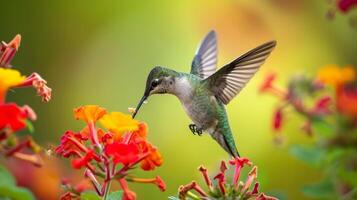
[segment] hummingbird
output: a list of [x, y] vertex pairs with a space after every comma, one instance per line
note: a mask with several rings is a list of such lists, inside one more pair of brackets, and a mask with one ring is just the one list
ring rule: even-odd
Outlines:
[[159, 66], [154, 67], [150, 72], [147, 78], [145, 90], [143, 95], [131, 117], [135, 117], [143, 103], [147, 100], [150, 95], [159, 94], [171, 94], [176, 96], [181, 103], [186, 113], [191, 119], [194, 122], [188, 126], [192, 133], [201, 136], [202, 132], [207, 132], [227, 153], [234, 157], [240, 157], [229, 123], [225, 107], [242, 89], [258, 70], [272, 51], [276, 45], [276, 41], [271, 41], [263, 44], [245, 53], [216, 71], [217, 59], [217, 38], [216, 33], [213, 29], [205, 37], [198, 47], [192, 62], [190, 73], [179, 72], [165, 67]]

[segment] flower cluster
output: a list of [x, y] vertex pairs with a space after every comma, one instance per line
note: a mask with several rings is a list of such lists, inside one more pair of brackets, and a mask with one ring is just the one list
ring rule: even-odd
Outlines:
[[[15, 88], [33, 86], [36, 90], [38, 95], [41, 96], [43, 101], [48, 102], [51, 97], [51, 89], [46, 85], [46, 81], [39, 75], [35, 73], [27, 77], [21, 75], [19, 71], [12, 69], [12, 65], [10, 63], [18, 50], [21, 40], [21, 35], [16, 35], [14, 39], [8, 43], [4, 42], [0, 43], [0, 153], [7, 157], [13, 157], [31, 162], [36, 165], [41, 165], [41, 159], [36, 154], [39, 153], [41, 148], [38, 146], [30, 136], [26, 136], [26, 138], [20, 141], [20, 140], [14, 133], [22, 130], [27, 127], [30, 131], [32, 128], [31, 122], [37, 119], [35, 112], [28, 105], [20, 106], [13, 102], [6, 102], [5, 99], [9, 90]], [[24, 152], [26, 148], [30, 150], [35, 154], [30, 154]]]
[[[350, 12], [351, 12], [351, 10], [357, 7], [357, 0], [331, 0], [333, 1], [329, 1], [331, 5], [331, 7], [328, 11], [326, 17], [331, 20], [335, 18], [336, 13], [346, 14]], [[351, 27], [356, 27], [356, 20], [355, 18], [351, 18], [349, 19]]]
[[[305, 122], [302, 126], [303, 131], [309, 136], [313, 137], [313, 143], [306, 145], [293, 145], [290, 150], [293, 155], [316, 167], [321, 167], [321, 169], [329, 169], [325, 172], [326, 180], [322, 184], [332, 186], [325, 191], [330, 195], [343, 196], [354, 190], [357, 186], [356, 182], [351, 181], [350, 177], [357, 172], [357, 159], [356, 155], [357, 151], [357, 70], [352, 66], [339, 67], [335, 65], [329, 65], [320, 69], [314, 78], [309, 78], [305, 76], [297, 76], [291, 79], [286, 89], [281, 89], [274, 84], [277, 75], [272, 74], [268, 75], [260, 88], [260, 92], [265, 93], [269, 93], [279, 98], [279, 103], [275, 111], [272, 122], [273, 128], [276, 132], [280, 131], [287, 118], [287, 112], [292, 110], [304, 118]], [[321, 190], [315, 192], [321, 194]], [[311, 187], [317, 188], [322, 185]], [[311, 188], [310, 193], [315, 190]]]
[[[285, 119], [285, 112], [287, 112], [289, 108], [293, 108], [298, 113], [303, 116], [306, 120], [305, 124], [301, 125], [303, 129], [308, 135], [312, 135], [312, 123], [327, 119], [325, 118], [336, 114], [341, 114], [353, 119], [357, 119], [357, 88], [354, 82], [356, 78], [356, 72], [353, 67], [347, 66], [342, 68], [332, 65], [323, 68], [319, 71], [316, 78], [309, 78], [301, 75], [293, 77], [285, 90], [278, 87], [274, 84], [276, 78], [276, 74], [269, 74], [261, 85], [260, 90], [261, 93], [269, 93], [279, 98], [280, 102], [275, 111], [272, 123], [274, 131], [280, 131]], [[331, 94], [329, 86], [332, 86], [333, 92], [335, 94]]]
[[[128, 175], [129, 171], [138, 165], [144, 170], [152, 170], [161, 165], [163, 161], [162, 157], [157, 148], [147, 141], [147, 137], [148, 129], [145, 123], [134, 120], [128, 115], [118, 112], [107, 113], [105, 109], [95, 105], [87, 105], [74, 109], [74, 117], [78, 120], [84, 121], [86, 125], [82, 130], [75, 132], [70, 130], [65, 132], [61, 138], [61, 143], [56, 149], [56, 153], [66, 158], [71, 158], [72, 167], [76, 169], [85, 168], [85, 176], [90, 180], [99, 196], [107, 197], [110, 189], [110, 182], [117, 179], [123, 191], [123, 199], [130, 200], [136, 199], [136, 194], [128, 188], [127, 181], [156, 184], [162, 192], [166, 188], [165, 184], [160, 177], [150, 179], [136, 178], [131, 175]], [[98, 121], [104, 128], [96, 127]], [[103, 179], [103, 184], [101, 185], [97, 178]], [[71, 196], [66, 193], [66, 197]], [[79, 195], [79, 193], [70, 195]]]
[[[229, 161], [230, 165], [234, 166], [234, 174], [232, 180], [230, 181], [227, 180], [226, 173], [228, 169], [227, 163], [225, 161], [221, 161], [220, 170], [218, 174], [214, 176], [213, 180], [209, 177], [207, 169], [201, 165], [198, 169], [202, 175], [206, 185], [209, 191], [205, 191], [195, 180], [188, 184], [180, 186], [178, 190], [179, 193], [178, 196], [180, 200], [184, 200], [188, 198], [195, 199], [206, 199], [208, 200], [221, 199], [244, 200], [242, 199], [251, 200], [277, 200], [277, 198], [265, 195], [265, 194], [258, 191], [260, 183], [256, 182], [257, 176], [257, 166], [254, 166], [248, 174], [247, 180], [243, 181], [239, 181], [240, 176], [242, 168], [246, 165], [251, 166], [252, 164], [248, 159], [244, 158], [236, 158]], [[217, 184], [213, 184], [214, 181]]]

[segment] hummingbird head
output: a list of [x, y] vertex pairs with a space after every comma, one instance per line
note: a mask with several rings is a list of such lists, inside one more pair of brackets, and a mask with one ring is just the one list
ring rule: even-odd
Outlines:
[[157, 94], [173, 93], [174, 89], [175, 78], [178, 74], [178, 73], [172, 70], [163, 67], [157, 66], [152, 69], [149, 74], [147, 78], [145, 90], [143, 95], [132, 116], [134, 118], [143, 103], [150, 95]]

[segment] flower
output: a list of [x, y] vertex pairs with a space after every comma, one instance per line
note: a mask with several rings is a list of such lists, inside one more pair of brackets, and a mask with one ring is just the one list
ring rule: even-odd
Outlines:
[[104, 116], [106, 114], [106, 110], [103, 108], [96, 105], [85, 105], [87, 106], [82, 106], [75, 109], [74, 108], [74, 113], [75, 119], [79, 120], [79, 119], [84, 121], [87, 123], [93, 122], [94, 123]]
[[166, 185], [165, 183], [160, 176], [156, 176], [155, 178], [151, 178], [147, 179], [143, 178], [132, 178], [134, 177], [130, 178], [131, 177], [125, 179], [128, 181], [140, 183], [152, 183], [156, 185], [161, 191], [165, 191], [166, 189]]
[[274, 73], [270, 73], [272, 74], [268, 74], [265, 78], [259, 89], [259, 92], [265, 92], [273, 88], [273, 82], [274, 82], [276, 78], [276, 74]]
[[87, 165], [95, 156], [95, 154], [93, 150], [89, 150], [85, 155], [84, 157], [81, 157], [77, 159], [73, 159], [72, 162], [72, 167], [76, 169], [79, 169]]
[[200, 165], [202, 166], [199, 166], [198, 170], [199, 170], [204, 178], [205, 182], [208, 187], [210, 191], [213, 191], [213, 186], [212, 182], [209, 177], [208, 174], [207, 170], [204, 166]]
[[140, 137], [144, 138], [146, 137], [148, 132], [148, 128], [147, 124], [143, 122], [139, 122], [138, 126], [138, 130], [134, 131], [133, 130], [133, 134], [134, 134]]
[[78, 156], [80, 152], [87, 152], [88, 150], [86, 146], [82, 143], [87, 139], [82, 136], [82, 135], [69, 130], [68, 132], [67, 130], [61, 138], [61, 142], [59, 146], [55, 149], [56, 153], [61, 155], [65, 157], [68, 157], [72, 155]]
[[115, 143], [109, 144], [107, 145], [104, 150], [106, 154], [113, 157], [114, 164], [115, 163], [121, 163], [125, 165], [131, 164], [139, 160], [139, 151], [138, 146], [132, 143], [130, 144], [125, 144], [117, 142], [113, 142]]
[[[136, 200], [136, 194], [128, 188], [127, 181], [146, 183], [152, 183], [158, 186], [159, 190], [165, 191], [166, 185], [160, 177], [148, 179], [138, 178], [127, 174], [140, 163], [143, 170], [151, 170], [162, 164], [162, 159], [161, 155], [155, 147], [146, 140], [148, 129], [145, 123], [134, 120], [128, 115], [118, 112], [112, 112], [107, 114], [105, 109], [96, 105], [86, 105], [74, 109], [74, 115], [76, 119], [81, 119], [87, 123], [85, 127], [78, 132], [70, 131], [66, 131], [62, 137], [60, 144], [56, 149], [56, 153], [66, 158], [71, 158], [72, 167], [75, 169], [85, 168], [85, 177], [90, 180], [95, 190], [99, 196], [106, 196], [110, 190], [110, 181], [118, 180], [123, 191], [123, 199], [132, 200]], [[100, 128], [96, 127], [96, 123], [98, 119], [104, 128]], [[99, 182], [98, 178], [103, 179]]]
[[353, 67], [354, 66], [349, 66], [339, 67], [336, 65], [327, 65], [319, 70], [317, 74], [317, 80], [322, 82], [322, 83], [336, 87], [338, 87], [344, 84], [345, 83], [355, 80], [356, 76], [356, 72]]
[[[2, 141], [7, 139], [8, 142], [4, 142], [0, 143], [0, 149], [3, 149], [2, 153], [7, 157], [11, 156], [15, 158], [29, 162], [37, 166], [42, 166], [42, 159], [37, 154], [41, 152], [41, 147], [34, 142], [30, 136], [22, 140], [11, 133], [22, 130], [27, 126], [29, 127], [29, 131], [33, 131], [31, 124], [27, 120], [35, 121], [37, 117], [35, 112], [27, 105], [21, 107], [14, 103], [6, 103], [5, 100], [7, 92], [10, 88], [25, 86], [28, 80], [25, 76], [22, 76], [20, 72], [10, 68], [12, 67], [10, 63], [17, 51], [20, 45], [21, 39], [21, 35], [16, 35], [13, 40], [8, 43], [4, 42], [0, 42], [0, 132], [0, 140]], [[44, 84], [35, 86], [42, 91], [37, 91], [42, 95], [46, 95], [46, 100], [50, 99], [50, 93], [47, 92], [52, 90]], [[22, 152], [25, 148], [27, 148], [27, 152]], [[30, 150], [33, 154], [29, 154]], [[41, 77], [43, 83], [44, 81]]]
[[21, 35], [17, 34], [12, 41], [11, 40], [8, 44], [4, 42], [3, 41], [0, 45], [0, 67], [4, 67], [8, 68], [11, 67], [10, 63], [14, 56], [20, 45], [21, 39]]
[[332, 100], [330, 96], [326, 96], [322, 97], [316, 101], [315, 106], [312, 111], [312, 114], [316, 115], [320, 115], [329, 114], [331, 112], [329, 108], [332, 102]]
[[122, 199], [125, 200], [136, 200], [136, 193], [130, 190], [128, 187], [126, 180], [122, 179], [119, 180], [120, 185], [123, 190], [123, 194]]
[[196, 181], [193, 181], [189, 184], [185, 185], [181, 185], [178, 190], [179, 194], [179, 198], [182, 199], [186, 199], [186, 194], [187, 196], [190, 190], [194, 190], [198, 193], [203, 197], [204, 197], [203, 199], [205, 199], [205, 197], [208, 197], [208, 196], [204, 190], [198, 185]]
[[240, 175], [241, 170], [244, 166], [245, 165], [249, 165], [249, 167], [252, 163], [248, 160], [250, 159], [245, 158], [241, 158], [237, 157], [239, 158], [234, 158], [228, 162], [230, 163], [230, 164], [235, 166], [234, 176], [233, 180], [233, 184], [234, 184], [236, 188], [238, 186], [238, 182]]
[[347, 115], [352, 117], [357, 118], [357, 86], [350, 84], [352, 85], [347, 85], [337, 90], [336, 97], [336, 99], [337, 109], [341, 112]]
[[276, 110], [273, 118], [273, 129], [276, 131], [280, 130], [282, 126], [283, 117], [283, 113], [281, 108], [280, 108]]
[[25, 128], [26, 126], [27, 113], [22, 109], [19, 107], [14, 103], [8, 103], [6, 104], [0, 104], [0, 130], [8, 127], [9, 128], [13, 131], [18, 131]]
[[19, 71], [11, 69], [0, 68], [0, 104], [3, 100], [4, 101], [5, 96], [8, 89], [15, 86], [19, 84], [25, 80], [25, 77], [21, 75]]
[[161, 191], [165, 191], [166, 189], [166, 184], [165, 183], [160, 176], [157, 176], [155, 179], [155, 183], [159, 188]]
[[43, 79], [40, 75], [36, 73], [32, 73], [30, 76], [26, 77], [26, 80], [25, 80], [16, 87], [22, 87], [31, 86], [36, 89], [38, 96], [41, 96], [43, 102], [49, 102], [51, 98], [52, 93], [52, 89], [47, 86], [47, 81]]
[[222, 172], [218, 174], [213, 178], [218, 180], [218, 185], [220, 190], [224, 197], [226, 194], [225, 181], [225, 177], [224, 172], [223, 174]]
[[111, 112], [111, 113], [104, 115], [100, 122], [105, 128], [114, 133], [121, 135], [126, 132], [131, 131], [138, 131], [139, 129], [139, 122], [133, 119], [132, 118], [130, 115], [126, 115], [120, 112]]
[[354, 7], [357, 6], [357, 0], [338, 0], [337, 3], [337, 5], [340, 11], [343, 11], [341, 12], [346, 13]]
[[161, 155], [158, 151], [158, 150], [149, 143], [145, 141], [144, 145], [140, 145], [145, 149], [142, 149], [143, 152], [148, 154], [141, 162], [141, 168], [146, 171], [153, 170], [157, 167], [162, 165], [163, 160]]
[[[196, 181], [192, 181], [191, 183], [185, 185], [181, 185], [178, 190], [179, 194], [178, 195], [180, 199], [187, 199], [187, 197], [198, 199], [259, 199], [261, 200], [266, 199], [273, 200], [277, 200], [276, 198], [267, 196], [262, 193], [258, 191], [259, 184], [256, 180], [257, 176], [257, 168], [255, 165], [252, 169], [248, 174], [246, 181], [241, 181], [238, 186], [238, 182], [239, 176], [241, 169], [246, 164], [251, 166], [251, 162], [246, 158], [234, 158], [236, 159], [230, 160], [230, 164], [235, 166], [234, 177], [232, 182], [226, 177], [228, 168], [225, 161], [221, 161], [220, 171], [213, 179], [217, 180], [217, 184], [213, 185], [211, 180], [207, 174], [207, 170], [202, 166], [199, 167], [199, 172], [200, 170], [210, 191], [206, 192], [198, 185]], [[198, 195], [194, 194], [193, 191], [195, 191]], [[251, 190], [251, 185], [254, 187]]]
[[136, 200], [136, 193], [131, 190], [127, 190], [125, 191], [124, 191], [122, 199], [125, 200]]
[[248, 190], [253, 182], [257, 177], [257, 168], [255, 165], [252, 170], [248, 173], [248, 177], [245, 183], [244, 183], [242, 191], [244, 192]]

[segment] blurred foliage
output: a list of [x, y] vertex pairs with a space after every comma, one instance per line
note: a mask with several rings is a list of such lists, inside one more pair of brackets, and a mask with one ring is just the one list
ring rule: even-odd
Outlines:
[[17, 186], [15, 181], [11, 174], [2, 166], [0, 166], [0, 199], [7, 200], [34, 200], [35, 198], [31, 192], [27, 189], [20, 187]]
[[357, 193], [357, 156], [357, 72], [355, 67], [351, 66], [340, 67], [333, 65], [329, 65], [320, 69], [315, 78], [307, 78], [307, 76], [301, 75], [292, 78], [285, 90], [280, 88], [274, 83], [276, 75], [269, 75], [263, 83], [260, 92], [268, 92], [276, 96], [280, 100], [276, 109], [276, 113], [273, 118], [273, 128], [281, 138], [286, 136], [278, 134], [282, 128], [283, 124], [287, 123], [287, 116], [293, 112], [303, 117], [305, 122], [301, 129], [303, 133], [311, 139], [311, 143], [303, 145], [298, 144], [290, 145], [289, 151], [292, 155], [310, 165], [321, 171], [324, 175], [321, 181], [317, 183], [304, 186], [301, 191], [307, 196], [318, 199], [334, 199], [338, 198], [347, 199], [357, 199]]
[[[263, 1], [241, 0], [224, 0], [172, 1], [154, 0], [137, 2], [112, 0], [104, 1], [22, 1], [1, 1], [2, 11], [0, 15], [2, 22], [0, 39], [8, 41], [17, 33], [21, 34], [25, 42], [13, 63], [26, 75], [35, 70], [45, 76], [54, 91], [52, 103], [43, 105], [33, 95], [33, 91], [21, 90], [11, 91], [8, 96], [9, 100], [24, 104], [28, 104], [37, 111], [38, 119], [34, 124], [36, 128], [35, 139], [45, 146], [56, 143], [67, 127], [82, 128], [80, 124], [72, 121], [71, 114], [72, 108], [85, 104], [100, 104], [112, 110], [124, 110], [136, 104], [142, 94], [147, 74], [154, 65], [164, 65], [179, 71], [188, 71], [198, 42], [211, 28], [218, 32], [219, 60], [219, 68], [249, 49], [273, 38], [278, 41], [277, 48], [263, 67], [243, 90], [238, 97], [226, 107], [238, 147], [243, 156], [248, 156], [260, 169], [260, 180], [263, 190], [284, 193], [287, 199], [309, 199], [301, 193], [300, 188], [304, 185], [321, 180], [322, 172], [292, 158], [288, 151], [283, 151], [271, 144], [270, 117], [275, 100], [259, 96], [255, 91], [264, 74], [272, 70], [278, 71], [282, 82], [297, 72], [308, 74], [314, 74], [318, 67], [327, 63], [350, 64], [357, 64], [357, 49], [356, 30], [349, 26], [349, 20], [357, 15], [355, 10], [345, 13], [338, 13], [332, 21], [326, 19], [326, 13], [333, 7], [324, 1], [298, 0], [271, 0]], [[187, 127], [190, 122], [177, 100], [173, 97], [151, 97], [149, 103], [144, 106], [138, 118], [145, 120], [150, 126], [149, 140], [154, 142], [163, 153], [164, 165], [157, 171], [167, 182], [168, 190], [164, 193], [139, 185], [132, 186], [142, 199], [165, 199], [169, 195], [176, 195], [178, 185], [199, 178], [192, 170], [202, 163], [215, 172], [217, 160], [226, 159], [226, 153], [218, 148], [216, 144], [209, 136], [193, 137]], [[286, 142], [308, 144], [313, 142], [295, 128], [300, 124], [301, 117], [291, 115], [283, 131], [289, 136]], [[50, 180], [48, 173], [43, 180]], [[173, 174], [180, 174], [173, 178]]]

